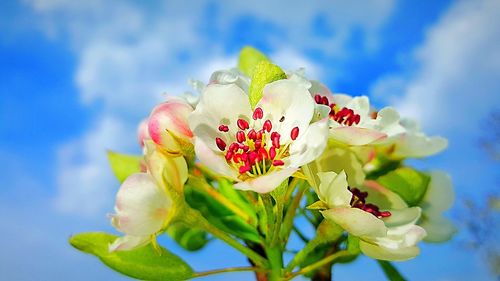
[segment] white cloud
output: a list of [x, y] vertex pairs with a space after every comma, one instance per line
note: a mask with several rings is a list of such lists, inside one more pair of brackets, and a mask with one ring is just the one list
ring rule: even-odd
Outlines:
[[[454, 4], [428, 32], [425, 41], [414, 53], [414, 57], [419, 67], [415, 72], [409, 71], [403, 75], [393, 75], [383, 78], [374, 85], [372, 92], [376, 97], [385, 97], [400, 110], [403, 114], [420, 120], [427, 129], [437, 131], [471, 132], [479, 128], [479, 122], [496, 106], [500, 99], [497, 91], [500, 87], [500, 47], [500, 2], [495, 0], [486, 0], [482, 1], [461, 1]], [[396, 98], [400, 92], [404, 93], [403, 97]]]

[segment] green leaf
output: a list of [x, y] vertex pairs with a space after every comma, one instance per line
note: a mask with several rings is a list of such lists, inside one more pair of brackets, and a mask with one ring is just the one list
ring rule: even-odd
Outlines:
[[288, 78], [287, 77], [283, 70], [279, 67], [267, 61], [260, 61], [256, 66], [253, 73], [252, 78], [249, 89], [249, 97], [252, 108], [254, 108], [262, 97], [263, 93], [263, 88], [268, 84], [275, 81]]
[[256, 222], [258, 220], [255, 208], [253, 206], [240, 192], [245, 192], [236, 190], [231, 182], [225, 179], [219, 179], [218, 182], [218, 191], [234, 203], [252, 217], [252, 220]]
[[425, 174], [408, 167], [403, 167], [392, 171], [383, 176], [380, 177], [376, 180], [382, 185], [399, 195], [408, 205], [413, 206], [417, 205], [421, 200], [425, 194], [427, 188], [430, 181], [430, 177]]
[[167, 233], [181, 246], [187, 250], [192, 251], [196, 251], [204, 247], [208, 242], [207, 233], [201, 229], [189, 227], [181, 223], [177, 223], [168, 227]]
[[111, 253], [108, 252], [108, 245], [115, 240], [117, 236], [101, 232], [90, 232], [88, 233], [83, 233], [72, 236], [69, 241], [72, 246], [83, 252], [97, 256], [101, 261], [109, 267], [121, 273], [134, 278], [144, 280], [167, 280], [172, 281], [185, 280], [193, 277], [193, 271], [191, 267], [179, 257], [160, 246], [157, 252], [150, 244], [134, 250], [128, 251], [119, 251]]
[[407, 281], [391, 263], [387, 261], [377, 260], [377, 261], [379, 265], [382, 269], [388, 280], [393, 281]]
[[231, 211], [231, 210], [224, 206], [204, 192], [199, 190], [188, 184], [184, 187], [184, 192], [186, 200], [191, 207], [198, 210], [211, 224], [222, 230], [245, 240], [260, 243], [260, 237], [255, 227], [253, 227]]
[[142, 157], [140, 156], [117, 153], [112, 151], [107, 151], [108, 159], [113, 172], [120, 183], [124, 181], [127, 177], [134, 173], [140, 172], [141, 170], [140, 166], [141, 166]]
[[269, 61], [269, 60], [265, 55], [255, 48], [254, 48], [250, 46], [245, 46], [240, 52], [238, 63], [238, 69], [250, 77], [252, 77], [254, 70], [255, 66], [261, 61]]

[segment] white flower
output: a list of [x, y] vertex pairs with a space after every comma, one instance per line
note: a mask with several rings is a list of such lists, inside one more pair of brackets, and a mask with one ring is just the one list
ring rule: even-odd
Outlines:
[[278, 186], [281, 182], [289, 177], [301, 166], [312, 161], [322, 153], [326, 145], [328, 131], [326, 120], [319, 121], [311, 124], [314, 111], [314, 102], [307, 89], [303, 84], [290, 80], [279, 80], [265, 86], [263, 90], [263, 97], [252, 111], [247, 94], [235, 84], [211, 84], [206, 88], [196, 109], [189, 117], [189, 124], [195, 136], [195, 148], [196, 154], [200, 161], [218, 173], [236, 181], [235, 188], [243, 190], [251, 190], [262, 193], [270, 192]]
[[[419, 207], [408, 208], [402, 199], [386, 190], [382, 189], [370, 182], [364, 191], [356, 188], [349, 188], [345, 172], [341, 171], [339, 174], [332, 172], [319, 173], [320, 184], [316, 191], [321, 202], [314, 204], [316, 208], [326, 208], [322, 213], [325, 218], [333, 221], [352, 235], [359, 237], [361, 251], [366, 255], [376, 259], [397, 261], [410, 259], [419, 254], [419, 249], [415, 246], [425, 235], [425, 230], [414, 223], [419, 219], [421, 211]], [[382, 211], [378, 208], [390, 208], [390, 211]]]
[[175, 215], [175, 194], [182, 191], [182, 187], [187, 179], [187, 165], [183, 157], [167, 157], [162, 153], [155, 149], [155, 145], [150, 141], [146, 141], [146, 161], [148, 173], [135, 173], [128, 177], [122, 184], [116, 196], [115, 213], [111, 217], [112, 224], [116, 229], [125, 234], [125, 236], [116, 239], [109, 247], [109, 251], [126, 250], [130, 250], [148, 243], [160, 232], [167, 226], [169, 222]]
[[399, 124], [399, 114], [393, 109], [389, 107], [385, 107], [375, 115], [371, 109], [368, 97], [364, 96], [352, 97], [345, 94], [332, 94], [327, 87], [316, 81], [310, 81], [312, 85], [310, 91], [317, 105], [316, 111], [320, 114], [327, 114], [330, 119], [330, 139], [348, 145], [363, 145], [370, 144], [385, 139], [388, 135], [392, 135], [401, 132], [402, 128]]
[[430, 174], [430, 182], [422, 201], [418, 204], [422, 209], [423, 212], [421, 221], [419, 223], [426, 231], [428, 235], [426, 236], [425, 241], [430, 242], [443, 242], [449, 240], [457, 230], [453, 223], [442, 215], [442, 213], [450, 208], [454, 201], [454, 192], [450, 177], [446, 173], [438, 171], [432, 171]]

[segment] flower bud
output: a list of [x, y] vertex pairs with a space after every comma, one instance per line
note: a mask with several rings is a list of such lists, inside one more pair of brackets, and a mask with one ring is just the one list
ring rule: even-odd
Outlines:
[[149, 118], [148, 127], [149, 134], [152, 140], [157, 144], [168, 154], [181, 154], [185, 155], [192, 154], [193, 148], [191, 141], [193, 134], [190, 129], [187, 120], [188, 116], [194, 110], [189, 104], [182, 100], [174, 99], [160, 104], [154, 108]]
[[137, 129], [137, 133], [138, 141], [141, 147], [144, 147], [144, 141], [150, 139], [151, 139], [149, 135], [148, 128], [148, 119], [143, 119], [140, 123]]

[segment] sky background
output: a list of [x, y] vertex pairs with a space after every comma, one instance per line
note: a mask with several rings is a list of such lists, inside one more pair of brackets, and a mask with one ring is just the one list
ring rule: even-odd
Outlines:
[[[235, 67], [239, 48], [248, 44], [258, 47], [287, 70], [305, 67], [308, 77], [321, 80], [336, 92], [370, 96], [375, 105], [393, 105], [405, 116], [418, 119], [427, 133], [446, 136], [450, 141], [449, 149], [440, 155], [414, 164], [424, 169], [442, 169], [452, 174], [458, 202], [448, 215], [463, 226], [464, 200], [470, 199], [479, 202], [491, 194], [498, 194], [500, 167], [479, 145], [481, 139], [493, 133], [486, 120], [494, 112], [500, 112], [500, 0], [452, 1], [396, 1], [390, 0], [356, 1], [288, 1], [281, 3], [266, 1], [114, 1], [28, 0], [0, 2], [0, 180], [0, 280], [127, 280], [99, 263], [95, 258], [80, 253], [68, 246], [67, 239], [72, 234], [84, 231], [112, 231], [106, 214], [112, 212], [118, 184], [107, 165], [105, 149], [131, 153], [140, 153], [136, 140], [136, 126], [166, 94], [180, 94], [190, 89], [186, 81], [190, 78], [206, 81], [213, 70]], [[422, 244], [422, 254], [412, 261], [396, 265], [411, 280], [496, 280], [489, 272], [481, 255], [463, 246], [469, 235], [463, 230], [452, 242], [442, 245]], [[221, 243], [212, 241], [202, 252], [187, 253], [166, 238], [161, 241], [166, 247], [186, 258], [195, 269], [200, 270], [246, 264], [245, 258]], [[334, 279], [339, 280], [362, 279], [385, 280], [374, 261], [361, 257], [355, 263], [334, 267]], [[251, 275], [242, 273], [207, 278], [203, 280], [251, 280]]]

